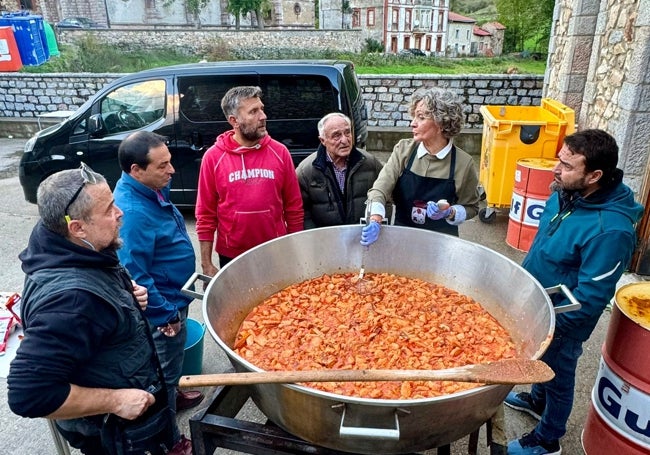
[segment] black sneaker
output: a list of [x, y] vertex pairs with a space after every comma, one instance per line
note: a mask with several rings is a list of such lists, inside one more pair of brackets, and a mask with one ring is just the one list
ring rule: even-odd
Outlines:
[[522, 411], [527, 413], [536, 419], [541, 421], [541, 415], [544, 411], [544, 407], [540, 406], [533, 402], [530, 393], [524, 392], [517, 393], [513, 392], [509, 392], [505, 400], [505, 404], [510, 407], [517, 410]]
[[540, 439], [534, 431], [526, 434], [524, 434], [520, 440], [511, 441], [508, 445], [508, 455], [561, 455], [562, 451], [559, 441], [544, 441]]

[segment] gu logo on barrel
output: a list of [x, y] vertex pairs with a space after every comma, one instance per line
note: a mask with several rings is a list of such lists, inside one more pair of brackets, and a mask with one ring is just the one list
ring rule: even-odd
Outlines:
[[643, 391], [636, 388], [614, 373], [605, 361], [601, 357], [599, 372], [595, 386], [592, 390], [592, 402], [595, 411], [606, 423], [611, 429], [645, 449], [650, 451], [650, 397]]
[[612, 454], [643, 455], [650, 453], [650, 369], [647, 354], [647, 347], [650, 340], [650, 282], [639, 282], [625, 285], [617, 290], [605, 342], [603, 346], [598, 375], [591, 396], [591, 403], [582, 435], [582, 444], [586, 455], [608, 455]]
[[506, 244], [523, 251], [528, 251], [537, 232], [541, 216], [547, 199], [550, 194], [550, 186], [553, 181], [553, 175], [552, 170], [558, 161], [542, 158], [525, 158], [517, 161], [517, 165], [514, 178], [515, 180], [509, 215], [509, 222], [506, 239]]

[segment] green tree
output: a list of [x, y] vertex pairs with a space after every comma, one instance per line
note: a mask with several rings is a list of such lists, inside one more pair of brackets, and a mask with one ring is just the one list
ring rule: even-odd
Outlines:
[[499, 22], [506, 26], [504, 41], [504, 52], [524, 51], [526, 42], [534, 40], [536, 49], [531, 50], [546, 50], [550, 36], [552, 17], [555, 0], [540, 0], [533, 2], [529, 0], [496, 0]]
[[240, 20], [242, 16], [248, 13], [251, 13], [251, 23], [253, 23], [253, 14], [255, 17], [258, 29], [264, 29], [264, 23], [262, 11], [265, 6], [269, 6], [267, 0], [228, 0], [228, 12], [232, 13], [235, 17], [236, 23], [236, 29], [239, 30], [240, 26]]

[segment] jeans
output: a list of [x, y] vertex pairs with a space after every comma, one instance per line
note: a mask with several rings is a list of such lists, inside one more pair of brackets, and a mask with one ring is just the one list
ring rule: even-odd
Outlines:
[[555, 336], [551, 342], [547, 350], [541, 358], [554, 371], [555, 376], [551, 381], [533, 385], [531, 389], [531, 397], [534, 402], [546, 406], [535, 431], [542, 440], [549, 441], [559, 440], [566, 432], [566, 425], [571, 412], [574, 398], [576, 364], [583, 351], [582, 346], [583, 342], [561, 336]]
[[[177, 387], [182, 371], [185, 343], [187, 335], [186, 321], [188, 314], [188, 307], [179, 311], [181, 323], [181, 330], [175, 337], [168, 337], [161, 332], [156, 328], [152, 326], [152, 332], [154, 341], [163, 372], [167, 389], [169, 406], [176, 415], [176, 403]], [[174, 420], [174, 442], [180, 441], [180, 430]]]
[[93, 424], [88, 419], [82, 418], [77, 419], [72, 419], [58, 420], [54, 421], [57, 430], [67, 441], [71, 447], [79, 449], [82, 454], [87, 455], [105, 455], [105, 451], [102, 444], [100, 433], [101, 425], [101, 421], [98, 421]]

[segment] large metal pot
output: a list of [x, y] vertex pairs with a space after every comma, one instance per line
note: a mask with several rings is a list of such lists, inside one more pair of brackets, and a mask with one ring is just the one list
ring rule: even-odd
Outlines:
[[[486, 386], [437, 398], [410, 400], [377, 400], [342, 396], [295, 385], [261, 384], [251, 387], [252, 398], [261, 411], [272, 421], [287, 431], [310, 442], [337, 450], [371, 454], [390, 454], [424, 450], [450, 443], [474, 431], [495, 413], [512, 386]], [[508, 330], [519, 344], [523, 357], [538, 359], [543, 353], [554, 331], [555, 315], [546, 290], [515, 262], [487, 248], [455, 237], [419, 229], [388, 226], [383, 228], [379, 240], [368, 249], [364, 258], [365, 272], [389, 272], [423, 279], [444, 285], [476, 299]], [[339, 226], [311, 230], [285, 236], [263, 244], [236, 258], [211, 279], [203, 297], [203, 313], [209, 332], [226, 353], [237, 371], [262, 371], [231, 350], [241, 322], [251, 310], [269, 295], [292, 284], [327, 273], [358, 272], [362, 261], [359, 226]]]

